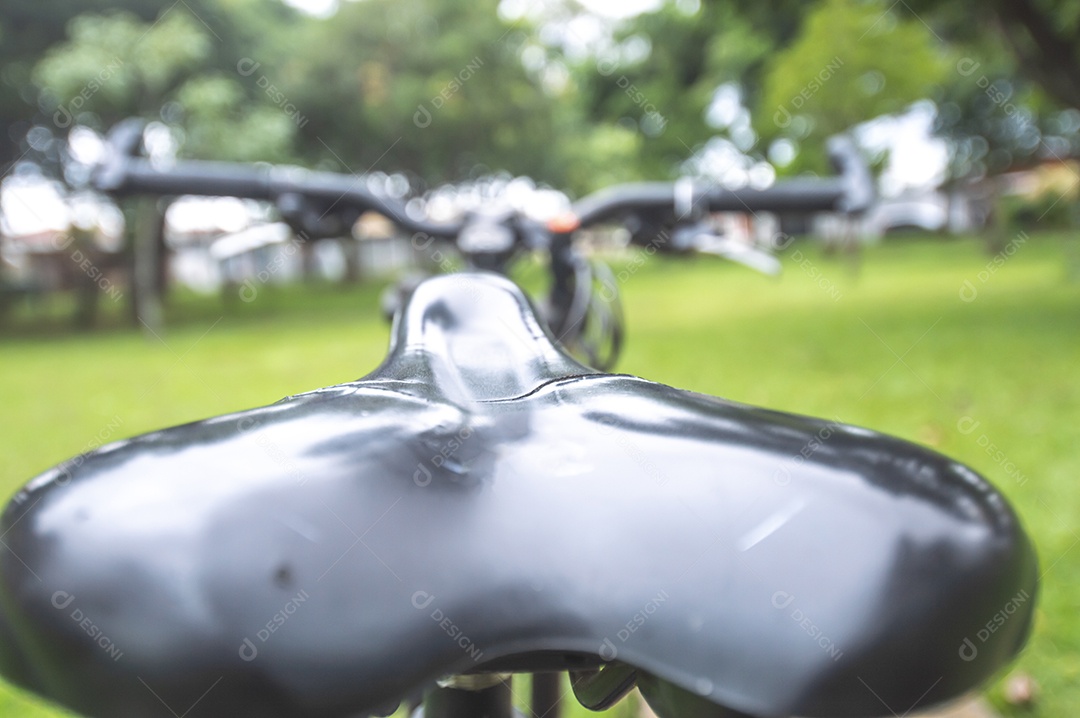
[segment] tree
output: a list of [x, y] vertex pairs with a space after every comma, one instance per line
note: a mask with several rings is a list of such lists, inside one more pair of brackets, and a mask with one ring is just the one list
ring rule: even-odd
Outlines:
[[1080, 26], [1080, 14], [1075, 2], [1050, 1], [1037, 4], [1031, 0], [995, 0], [990, 3], [993, 8], [1003, 35], [1008, 42], [1025, 74], [1037, 82], [1051, 95], [1066, 106], [1080, 107], [1080, 38], [1077, 31]]
[[374, 167], [405, 171], [433, 183], [466, 177], [485, 168], [501, 168], [557, 183], [562, 177], [552, 100], [545, 87], [522, 66], [520, 55], [528, 28], [511, 26], [499, 18], [496, 0], [370, 0], [343, 4], [332, 18], [308, 20], [290, 39], [290, 53], [271, 71], [260, 71], [307, 120], [297, 138], [304, 157], [342, 171], [365, 172]]
[[706, 111], [719, 84], [737, 81], [767, 54], [772, 45], [769, 37], [758, 32], [731, 4], [711, 2], [697, 7], [683, 3], [667, 3], [655, 12], [642, 15], [616, 34], [614, 46], [577, 65], [575, 74], [580, 85], [586, 123], [600, 127], [606, 136], [616, 128], [626, 135], [625, 154], [631, 166], [621, 180], [672, 176], [680, 162], [718, 130], [707, 122]]
[[1065, 158], [1076, 155], [1079, 142], [1076, 133], [1080, 126], [1080, 112], [1075, 109], [1062, 110], [1036, 83], [1016, 74], [1010, 57], [973, 51], [970, 47], [955, 63], [955, 75], [951, 81], [942, 85], [933, 97], [938, 107], [935, 132], [950, 142], [950, 160], [947, 179], [960, 181], [992, 175], [1037, 163], [1043, 158]]
[[[250, 101], [238, 79], [243, 75], [235, 68], [231, 76], [215, 69], [212, 63], [223, 38], [193, 12], [170, 6], [152, 23], [126, 12], [77, 16], [68, 25], [68, 40], [54, 45], [34, 67], [33, 79], [40, 89], [41, 103], [52, 108], [52, 124], [62, 137], [75, 123], [105, 128], [127, 116], [158, 117], [182, 126], [182, 154], [236, 160], [281, 160], [288, 156], [294, 126], [279, 108]], [[144, 200], [129, 208], [130, 227], [129, 231], [134, 316], [153, 329], [158, 327], [164, 284], [166, 255], [162, 209], [156, 202]]]
[[[55, 128], [53, 114], [57, 107], [57, 99], [42, 90], [32, 79], [35, 66], [48, 49], [66, 40], [72, 21], [79, 15], [97, 15], [123, 12], [143, 22], [152, 23], [161, 15], [186, 14], [215, 36], [209, 52], [209, 65], [227, 71], [235, 67], [238, 58], [254, 53], [252, 49], [272, 28], [287, 27], [297, 13], [284, 3], [255, 0], [187, 0], [178, 4], [163, 4], [154, 0], [80, 0], [77, 4], [64, 0], [32, 0], [6, 3], [0, 11], [0, 171], [6, 171], [12, 161], [24, 155], [27, 150], [26, 134], [35, 127]], [[54, 147], [45, 152], [53, 162], [58, 159], [58, 152]]]
[[44, 103], [54, 108], [52, 122], [62, 132], [76, 122], [106, 128], [127, 116], [160, 117], [164, 108], [166, 118], [184, 126], [188, 140], [181, 149], [185, 155], [242, 160], [261, 159], [270, 160], [287, 158], [294, 128], [290, 118], [261, 98], [254, 87], [245, 92], [235, 68], [231, 77], [210, 65], [215, 44], [211, 29], [190, 13], [170, 7], [158, 20], [148, 23], [129, 13], [78, 16], [70, 22], [67, 40], [52, 47], [34, 68], [33, 79], [41, 89]]
[[64, 39], [69, 21], [80, 12], [102, 12], [112, 9], [122, 9], [133, 13], [143, 19], [153, 19], [160, 10], [160, 4], [151, 0], [81, 0], [77, 4], [64, 0], [35, 0], [31, 2], [6, 2], [0, 14], [0, 123], [0, 171], [6, 170], [10, 162], [22, 155], [26, 148], [23, 144], [23, 139], [35, 121], [50, 122], [38, 107], [38, 90], [31, 80], [32, 68], [47, 48]]
[[[764, 157], [772, 141], [783, 138], [803, 150], [787, 171], [826, 170], [823, 138], [881, 114], [898, 111], [930, 93], [946, 72], [945, 56], [926, 27], [913, 18], [902, 18], [883, 1], [823, 0], [813, 4], [775, 0], [763, 2], [706, 0], [700, 3], [682, 0], [666, 3], [655, 12], [636, 17], [616, 34], [616, 48], [578, 66], [577, 75], [587, 122], [613, 124], [631, 132], [634, 142], [625, 142], [626, 154], [636, 154], [635, 174], [650, 177], [670, 176], [682, 170], [683, 162], [713, 138], [725, 139], [742, 152]], [[721, 86], [735, 88], [743, 106], [723, 121], [710, 115]], [[664, 118], [661, 128], [651, 115], [653, 110]], [[752, 124], [747, 107], [756, 109]]]
[[[731, 122], [719, 123], [707, 114], [721, 84], [737, 88], [744, 104], [755, 105], [760, 77], [770, 56], [791, 39], [799, 28], [805, 3], [788, 0], [677, 0], [667, 2], [655, 11], [625, 21], [615, 34], [613, 47], [601, 49], [595, 56], [572, 64], [582, 112], [581, 127], [586, 136], [596, 133], [610, 151], [613, 137], [620, 137], [622, 179], [670, 177], [678, 173], [684, 161], [714, 136], [731, 137], [743, 151], [752, 151], [758, 141], [744, 108]], [[596, 142], [584, 141], [586, 147]]]
[[756, 124], [765, 138], [787, 137], [815, 149], [804, 153], [794, 167], [825, 170], [822, 146], [826, 137], [848, 130], [859, 123], [881, 115], [899, 112], [915, 101], [928, 96], [945, 77], [947, 64], [930, 31], [916, 19], [899, 16], [885, 3], [853, 0], [824, 0], [810, 11], [795, 42], [769, 60]]
[[33, 79], [42, 89], [46, 102], [57, 106], [53, 121], [60, 128], [67, 128], [84, 113], [92, 112], [108, 125], [129, 115], [156, 116], [167, 96], [186, 80], [189, 73], [205, 61], [212, 41], [194, 19], [181, 12], [169, 13], [154, 23], [144, 22], [128, 12], [106, 15], [80, 15], [69, 23], [67, 40], [52, 47], [34, 68]]
[[1080, 155], [1080, 40], [1077, 36], [1080, 17], [1076, 3], [1053, 0], [993, 0], [985, 3], [960, 0], [944, 3], [937, 0], [909, 0], [910, 9], [953, 48], [955, 60], [950, 77], [934, 98], [939, 108], [937, 131], [952, 144], [950, 177], [960, 179], [992, 175], [1048, 159], [1064, 159]]
[[1014, 77], [1023, 77], [1042, 88], [1044, 92], [1065, 107], [1080, 108], [1080, 7], [1070, 0], [949, 0], [910, 0], [910, 8], [934, 27], [937, 33], [958, 47], [999, 47], [1002, 40], [1014, 60]]

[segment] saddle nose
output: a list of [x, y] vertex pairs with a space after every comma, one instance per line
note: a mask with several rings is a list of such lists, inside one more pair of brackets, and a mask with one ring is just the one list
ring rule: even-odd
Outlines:
[[434, 388], [451, 402], [463, 404], [503, 400], [529, 394], [545, 384], [569, 377], [598, 373], [568, 355], [538, 319], [535, 311], [515, 284], [498, 275], [483, 272], [440, 276], [427, 280], [416, 289], [411, 299], [395, 317], [388, 359], [366, 379], [386, 379], [419, 381]]

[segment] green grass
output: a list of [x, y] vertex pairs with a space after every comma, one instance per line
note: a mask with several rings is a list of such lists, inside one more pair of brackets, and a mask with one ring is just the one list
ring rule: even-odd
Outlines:
[[[1013, 670], [1029, 672], [1042, 685], [1042, 697], [1030, 716], [1056, 718], [1080, 712], [1080, 500], [1080, 440], [1080, 285], [1067, 279], [1076, 274], [1076, 243], [1061, 237], [1035, 236], [984, 283], [977, 276], [990, 259], [977, 241], [898, 241], [866, 250], [858, 267], [798, 244], [785, 252], [786, 274], [777, 281], [714, 260], [651, 260], [621, 282], [629, 321], [627, 350], [618, 369], [684, 388], [789, 411], [837, 418], [920, 441], [970, 464], [989, 476], [1015, 504], [1037, 544], [1044, 574], [1034, 638]], [[326, 287], [265, 291], [251, 304], [181, 296], [170, 312], [170, 329], [160, 339], [120, 328], [116, 306], [103, 332], [75, 335], [56, 330], [57, 305], [18, 309], [0, 327], [0, 492], [8, 495], [34, 474], [80, 451], [96, 438], [114, 438], [271, 402], [285, 395], [359, 377], [382, 358], [388, 333], [375, 310], [376, 286], [344, 290]], [[14, 690], [0, 686], [0, 716], [38, 717], [60, 715]], [[959, 291], [967, 279], [979, 290], [974, 302], [962, 302]], [[1000, 704], [1000, 682], [989, 694], [1006, 713], [1019, 711]], [[1006, 459], [989, 455], [982, 444], [993, 442]], [[796, 249], [811, 262], [800, 267]]]

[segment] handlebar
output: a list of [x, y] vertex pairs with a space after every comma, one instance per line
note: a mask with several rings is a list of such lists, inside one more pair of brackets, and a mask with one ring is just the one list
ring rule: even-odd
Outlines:
[[161, 167], [137, 155], [142, 136], [142, 121], [131, 119], [118, 124], [109, 135], [108, 142], [110, 149], [106, 161], [97, 167], [92, 180], [97, 189], [113, 196], [141, 194], [222, 196], [273, 201], [280, 206], [301, 208], [304, 201], [317, 210], [326, 213], [338, 206], [379, 212], [407, 231], [424, 233], [438, 238], [455, 239], [462, 226], [461, 222], [438, 223], [411, 217], [403, 205], [368, 191], [354, 176], [256, 164], [204, 161], [185, 161]]
[[[142, 138], [143, 122], [134, 118], [119, 123], [108, 135], [109, 156], [95, 171], [92, 182], [99, 190], [118, 196], [137, 194], [226, 196], [273, 201], [281, 208], [311, 208], [325, 215], [338, 207], [379, 212], [405, 230], [450, 240], [456, 239], [465, 223], [461, 221], [440, 223], [409, 216], [404, 205], [366, 190], [354, 176], [264, 165], [202, 161], [182, 161], [163, 167], [138, 156]], [[781, 181], [768, 188], [727, 189], [714, 187], [703, 188], [689, 179], [670, 183], [630, 183], [605, 189], [581, 199], [574, 205], [575, 225], [583, 228], [633, 212], [673, 212], [677, 221], [694, 218], [691, 213], [727, 211], [746, 212], [808, 212], [829, 211], [857, 214], [867, 209], [874, 196], [872, 177], [852, 141], [845, 136], [830, 138], [827, 149], [838, 175], [827, 178], [803, 178]]]
[[806, 212], [831, 211], [855, 214], [865, 211], [873, 200], [874, 193], [872, 177], [852, 141], [848, 137], [837, 136], [829, 139], [828, 149], [833, 166], [840, 174], [829, 178], [801, 178], [786, 180], [767, 188], [724, 189], [713, 186], [704, 189], [686, 180], [670, 183], [634, 183], [615, 186], [585, 197], [575, 205], [574, 210], [582, 226], [603, 222], [630, 211], [674, 211], [679, 219], [687, 218], [693, 211], [726, 212]]
[[262, 164], [192, 161], [161, 164], [141, 156], [144, 123], [131, 118], [118, 124], [108, 135], [105, 159], [92, 171], [92, 185], [109, 195], [184, 195], [227, 196], [274, 202], [284, 221], [313, 238], [344, 236], [363, 211], [375, 211], [405, 231], [454, 242], [469, 266], [504, 273], [522, 248], [545, 249], [552, 281], [544, 308], [545, 320], [554, 335], [597, 368], [610, 368], [618, 355], [622, 339], [621, 312], [615, 280], [576, 251], [573, 234], [579, 229], [611, 220], [623, 220], [626, 227], [637, 226], [630, 240], [641, 245], [670, 237], [662, 246], [675, 253], [694, 251], [717, 254], [767, 273], [777, 273], [780, 264], [770, 255], [714, 235], [704, 215], [709, 212], [806, 212], [829, 211], [857, 214], [867, 209], [874, 195], [870, 174], [850, 139], [834, 137], [827, 146], [838, 175], [822, 179], [791, 179], [766, 188], [723, 189], [684, 178], [674, 183], [642, 183], [618, 185], [582, 198], [569, 213], [541, 224], [511, 212], [476, 212], [452, 222], [435, 222], [409, 215], [404, 203], [370, 192], [358, 177]]

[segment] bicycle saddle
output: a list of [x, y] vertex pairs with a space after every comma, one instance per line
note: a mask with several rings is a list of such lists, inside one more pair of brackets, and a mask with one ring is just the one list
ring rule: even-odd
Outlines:
[[942, 702], [970, 689], [1014, 657], [1029, 632], [1037, 580], [1033, 549], [1007, 501], [973, 470], [922, 447], [860, 428], [746, 406], [627, 376], [598, 373], [570, 359], [548, 335], [519, 289], [496, 275], [461, 273], [423, 282], [396, 319], [388, 359], [364, 379], [291, 397], [272, 405], [128, 438], [62, 464], [34, 479], [13, 498], [2, 517], [0, 564], [0, 670], [6, 678], [82, 714], [111, 718], [206, 717], [314, 718], [379, 714], [446, 675], [476, 672], [632, 666], [648, 700], [662, 716], [879, 716]]

